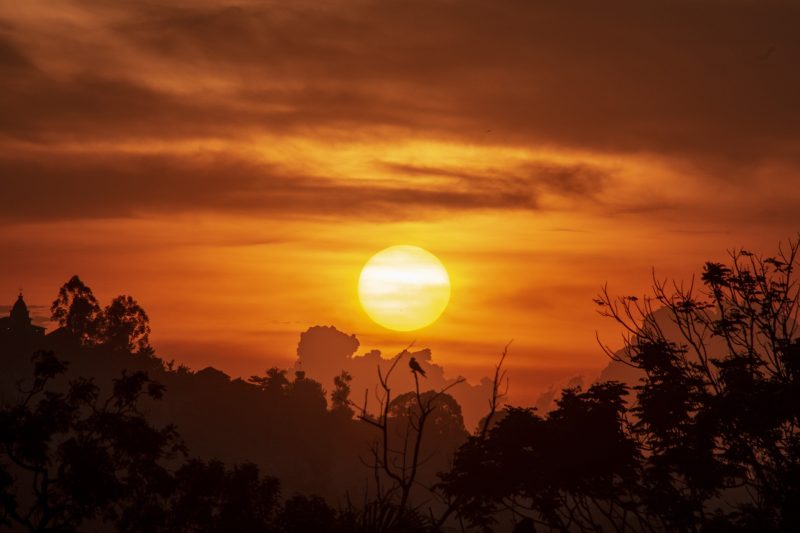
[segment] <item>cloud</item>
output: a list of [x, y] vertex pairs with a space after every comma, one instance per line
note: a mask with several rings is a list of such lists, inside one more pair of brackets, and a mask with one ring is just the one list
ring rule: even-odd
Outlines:
[[[238, 211], [262, 215], [361, 216], [389, 219], [426, 218], [452, 210], [504, 209], [547, 210], [546, 196], [598, 202], [614, 175], [591, 165], [534, 163], [526, 168], [511, 165], [495, 172], [410, 162], [387, 164], [394, 178], [426, 175], [450, 180], [449, 185], [334, 179], [321, 172], [256, 163], [231, 152], [184, 154], [169, 153], [171, 143], [206, 139], [246, 143], [263, 136], [325, 140], [328, 135], [368, 142], [381, 134], [391, 139], [418, 138], [473, 145], [561, 151], [576, 154], [653, 156], [698, 179], [751, 185], [760, 166], [779, 161], [794, 182], [800, 158], [800, 109], [794, 100], [800, 91], [800, 39], [794, 25], [800, 7], [790, 2], [639, 2], [619, 0], [609, 4], [533, 2], [343, 2], [322, 7], [312, 2], [221, 5], [216, 2], [119, 3], [63, 1], [45, 13], [33, 6], [0, 15], [0, 165], [6, 188], [0, 218], [18, 220], [107, 217], [178, 211]], [[164, 148], [149, 154], [73, 154], [59, 147], [94, 142], [125, 144], [155, 142]], [[651, 212], [645, 200], [602, 207], [605, 212]], [[50, 152], [32, 159], [18, 151], [23, 142]], [[654, 206], [679, 208], [661, 194], [653, 194]]]
[[[386, 377], [397, 354], [383, 355], [375, 349], [356, 355], [360, 344], [355, 335], [349, 335], [332, 326], [313, 326], [302, 333], [298, 347], [295, 368], [308, 372], [309, 376], [327, 385], [343, 371], [347, 371], [353, 379], [351, 385], [353, 393], [351, 400], [371, 411], [377, 408], [373, 394], [379, 384], [378, 375]], [[414, 390], [415, 385], [413, 376], [408, 367], [408, 360], [412, 356], [418, 360], [427, 374], [420, 386], [423, 390], [440, 390], [454, 383], [456, 378], [446, 376], [445, 368], [434, 361], [431, 350], [410, 348], [401, 352], [403, 358], [392, 373], [390, 383], [394, 397], [405, 392]], [[487, 401], [491, 395], [492, 383], [488, 378], [484, 378], [477, 384], [463, 383], [448, 391], [462, 406], [468, 429], [472, 429], [485, 414]], [[368, 391], [366, 407], [362, 391]]]
[[[445, 137], [519, 145], [542, 144], [610, 152], [646, 152], [698, 161], [698, 165], [721, 159], [746, 160], [797, 155], [799, 111], [793, 100], [800, 89], [800, 40], [794, 26], [800, 7], [791, 2], [639, 2], [619, 0], [612, 5], [591, 3], [513, 2], [347, 2], [322, 8], [310, 3], [253, 3], [224, 7], [178, 2], [166, 5], [91, 3], [72, 4], [93, 28], [107, 22], [110, 32], [97, 31], [96, 47], [107, 46], [112, 56], [93, 64], [58, 56], [57, 46], [40, 53], [42, 62], [72, 62], [74, 75], [55, 82], [45, 74], [3, 86], [7, 110], [24, 109], [30, 120], [7, 116], [4, 129], [60, 135], [139, 135], [160, 137], [195, 132], [207, 135], [235, 135], [237, 131], [280, 131], [289, 128], [396, 126]], [[9, 15], [7, 37], [23, 42], [27, 23]], [[18, 50], [4, 55], [21, 67], [29, 60]]]
[[26, 57], [22, 54], [20, 50], [11, 43], [4, 39], [0, 38], [0, 70], [5, 74], [13, 74], [16, 72], [31, 70], [33, 66]]
[[[226, 72], [240, 67], [259, 72], [249, 93], [269, 103], [276, 94], [258, 89], [259, 83], [280, 82], [305, 89], [285, 92], [279, 100], [296, 110], [296, 120], [337, 121], [350, 120], [363, 124], [403, 123], [466, 138], [485, 137], [486, 129], [514, 144], [540, 142], [610, 151], [648, 151], [686, 157], [758, 157], [782, 152], [788, 137], [797, 140], [798, 109], [792, 104], [800, 86], [800, 74], [794, 66], [800, 58], [800, 41], [792, 23], [800, 9], [790, 2], [701, 2], [643, 3], [625, 0], [601, 5], [590, 3], [513, 2], [509, 4], [430, 2], [387, 3], [345, 2], [341, 9], [281, 8], [275, 5], [219, 8], [149, 10], [147, 18], [120, 31], [136, 47]], [[326, 102], [327, 116], [319, 116], [310, 102], [325, 95], [339, 96], [335, 110]], [[771, 47], [776, 51], [765, 59], [762, 52]], [[314, 89], [313, 99], [304, 98], [309, 87]], [[392, 114], [387, 104], [401, 112]]]
[[468, 169], [425, 166], [393, 163], [382, 163], [384, 167], [391, 171], [411, 176], [449, 178], [458, 183], [488, 183], [494, 181], [502, 181], [528, 184], [539, 191], [574, 197], [592, 197], [599, 193], [612, 176], [610, 171], [586, 164], [557, 164], [549, 162], [525, 163], [519, 168], [510, 171], [506, 168], [487, 171], [472, 171]]
[[496, 208], [537, 209], [537, 190], [532, 184], [513, 180], [485, 180], [460, 186], [416, 186], [376, 180], [368, 183], [296, 174], [290, 170], [221, 153], [193, 154], [189, 157], [171, 154], [93, 153], [62, 154], [52, 157], [36, 154], [0, 156], [0, 175], [4, 176], [5, 194], [0, 199], [0, 219], [19, 221], [95, 218], [120, 218], [157, 213], [206, 212], [244, 213], [259, 216], [292, 215], [324, 217], [343, 215], [376, 219], [430, 218], [451, 210], [459, 211]]

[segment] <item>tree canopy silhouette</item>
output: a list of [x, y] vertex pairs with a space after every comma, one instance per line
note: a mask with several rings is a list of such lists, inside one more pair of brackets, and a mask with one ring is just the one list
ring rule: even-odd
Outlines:
[[56, 322], [82, 343], [88, 342], [96, 338], [99, 328], [100, 307], [92, 291], [78, 276], [74, 275], [60, 288], [58, 297], [51, 306], [51, 319]]
[[491, 524], [495, 514], [503, 509], [543, 527], [560, 531], [599, 529], [661, 531], [794, 531], [800, 529], [800, 343], [798, 336], [799, 288], [796, 272], [799, 241], [791, 241], [770, 258], [740, 250], [731, 252], [729, 264], [707, 263], [701, 276], [702, 286], [671, 284], [654, 279], [652, 296], [611, 298], [605, 288], [597, 301], [602, 314], [618, 322], [626, 333], [624, 350], [606, 352], [615, 360], [638, 369], [642, 377], [630, 401], [626, 400], [627, 386], [613, 382], [593, 384], [585, 393], [578, 389], [565, 390], [555, 410], [543, 417], [527, 409], [509, 409], [484, 440], [475, 436], [457, 452], [453, 469], [442, 476], [443, 490], [463, 503], [459, 512], [477, 526]]
[[145, 311], [131, 296], [121, 295], [114, 299], [103, 311], [101, 318], [101, 331], [102, 341], [115, 350], [121, 350], [141, 353], [152, 350], [149, 344], [149, 336], [150, 332], [149, 319]]
[[[2, 520], [33, 531], [56, 530], [73, 530], [89, 519], [122, 520], [132, 511], [133, 502], [142, 494], [162, 492], [169, 475], [164, 462], [184, 451], [173, 426], [156, 428], [136, 408], [141, 396], [159, 399], [165, 390], [142, 372], [124, 373], [113, 382], [112, 393], [107, 399], [101, 399], [98, 387], [87, 378], [71, 381], [65, 392], [49, 391], [48, 384], [66, 370], [66, 363], [56, 358], [52, 352], [40, 351], [34, 355], [34, 376], [29, 388], [21, 390], [21, 401], [3, 406], [0, 410], [0, 477], [4, 482], [2, 488]], [[30, 492], [21, 494], [20, 487], [29, 487]]]
[[152, 354], [153, 350], [149, 343], [150, 328], [148, 315], [135, 299], [128, 295], [120, 295], [102, 310], [92, 291], [76, 274], [60, 288], [58, 297], [51, 306], [51, 319], [57, 323], [82, 345], [104, 345], [115, 351], [122, 351]]

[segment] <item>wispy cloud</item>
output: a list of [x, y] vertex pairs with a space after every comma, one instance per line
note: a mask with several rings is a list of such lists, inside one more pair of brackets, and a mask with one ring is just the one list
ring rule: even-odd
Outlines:
[[[794, 23], [800, 10], [792, 1], [646, 3], [618, 0], [614, 4], [533, 2], [505, 4], [430, 2], [344, 2], [340, 5], [253, 3], [223, 7], [181, 2], [158, 5], [144, 3], [66, 2], [74, 19], [90, 29], [75, 48], [90, 57], [82, 57], [52, 41], [72, 39], [70, 26], [48, 28], [41, 40], [52, 45], [30, 46], [38, 27], [6, 11], [0, 57], [5, 72], [3, 130], [7, 135], [38, 136], [168, 137], [183, 135], [226, 136], [325, 127], [358, 129], [391, 126], [470, 142], [533, 143], [610, 152], [648, 152], [701, 162], [797, 156], [799, 111], [793, 100], [800, 89], [800, 44]], [[763, 52], [771, 47], [776, 51], [765, 58]]]

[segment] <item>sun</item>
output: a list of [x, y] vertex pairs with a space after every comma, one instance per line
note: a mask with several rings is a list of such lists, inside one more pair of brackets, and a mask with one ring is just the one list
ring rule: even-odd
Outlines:
[[377, 253], [369, 259], [361, 271], [358, 287], [359, 299], [364, 309], [371, 319], [386, 328], [398, 331], [410, 331], [420, 329], [436, 321], [447, 306], [450, 298], [451, 286], [447, 271], [442, 263], [436, 256], [424, 249], [416, 246], [399, 245], [387, 248]]

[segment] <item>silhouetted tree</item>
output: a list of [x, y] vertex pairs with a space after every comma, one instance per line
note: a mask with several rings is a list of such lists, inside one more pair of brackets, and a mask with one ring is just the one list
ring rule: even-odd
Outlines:
[[[800, 293], [796, 272], [800, 241], [791, 241], [773, 257], [763, 257], [744, 250], [732, 251], [729, 264], [710, 262], [705, 265], [701, 286], [671, 284], [653, 279], [653, 297], [611, 299], [605, 290], [598, 301], [604, 314], [616, 320], [628, 333], [625, 350], [612, 356], [645, 372], [633, 411], [637, 419], [632, 429], [651, 454], [646, 471], [651, 511], [657, 513], [669, 527], [690, 528], [724, 524], [749, 529], [784, 531], [800, 528], [800, 392], [798, 320]], [[678, 333], [671, 337], [654, 317], [653, 307], [662, 306]]]
[[[448, 390], [465, 381], [462, 377], [439, 391], [420, 392], [418, 374], [414, 371], [415, 391], [398, 397], [400, 401], [392, 397], [391, 377], [398, 364], [409, 352], [405, 350], [398, 354], [384, 376], [379, 366], [377, 370], [380, 384], [378, 398], [380, 410], [377, 418], [367, 413], [365, 406], [361, 407], [360, 419], [379, 430], [379, 438], [372, 444], [370, 466], [374, 472], [377, 501], [381, 508], [394, 510], [391, 528], [395, 528], [413, 518], [416, 511], [410, 507], [412, 490], [418, 485], [419, 468], [431, 458], [423, 456], [422, 446], [426, 431], [430, 431], [429, 421], [437, 418], [434, 414], [441, 405], [447, 404], [455, 414], [452, 398], [446, 394]], [[450, 403], [443, 400], [444, 395], [451, 399]], [[399, 414], [405, 418], [401, 424]], [[409, 408], [408, 403], [413, 403], [415, 407]], [[460, 406], [457, 410], [460, 417]]]
[[252, 383], [271, 396], [276, 397], [284, 396], [291, 382], [286, 378], [287, 370], [273, 367], [266, 371], [265, 376], [251, 376], [248, 381]]
[[626, 332], [625, 347], [619, 351], [605, 350], [619, 363], [635, 367], [642, 377], [632, 402], [626, 401], [627, 387], [615, 382], [597, 383], [586, 390], [566, 389], [557, 403], [557, 408], [543, 417], [528, 409], [510, 408], [493, 427], [486, 423], [486, 438], [472, 437], [457, 453], [453, 468], [442, 476], [442, 488], [457, 504], [456, 512], [477, 526], [490, 526], [499, 511], [526, 518], [517, 522], [552, 530], [737, 531], [794, 531], [800, 529], [800, 344], [798, 318], [800, 311], [800, 285], [795, 275], [800, 242], [794, 240], [774, 257], [762, 257], [743, 250], [732, 252], [730, 264], [706, 263], [700, 287], [653, 281], [653, 296], [611, 298], [605, 289], [597, 300], [603, 314], [619, 322]]
[[[280, 486], [278, 480], [268, 476], [262, 477], [256, 464], [246, 463], [228, 468], [218, 460], [206, 462], [194, 459], [180, 467], [174, 474], [174, 487], [167, 504], [162, 525], [164, 531], [218, 532], [223, 531], [274, 531], [273, 523], [279, 507]], [[143, 531], [142, 524], [135, 524], [131, 531]]]
[[63, 327], [82, 343], [93, 343], [99, 331], [101, 322], [100, 318], [101, 310], [99, 305], [90, 288], [84, 284], [78, 276], [74, 275], [60, 288], [58, 297], [51, 306], [51, 319]]
[[126, 373], [114, 380], [111, 395], [101, 401], [98, 387], [89, 380], [81, 378], [71, 381], [65, 392], [50, 391], [47, 384], [66, 370], [66, 363], [56, 358], [53, 353], [39, 351], [34, 356], [34, 377], [30, 387], [21, 391], [18, 403], [4, 404], [0, 409], [0, 486], [4, 520], [31, 531], [58, 530], [74, 530], [87, 520], [116, 521], [128, 513], [132, 503], [142, 494], [158, 494], [168, 490], [170, 476], [164, 465], [165, 461], [181, 453], [183, 448], [173, 427], [156, 428], [147, 421], [136, 407], [142, 397], [160, 399], [165, 388], [151, 380], [144, 372]]
[[131, 296], [121, 295], [116, 298], [105, 308], [100, 316], [100, 334], [105, 344], [115, 350], [122, 350], [130, 352], [151, 353], [152, 349], [149, 344], [149, 336], [150, 332], [149, 319], [145, 311]]
[[57, 322], [82, 344], [87, 345], [102, 344], [113, 350], [152, 355], [153, 351], [149, 343], [150, 326], [148, 317], [145, 311], [131, 296], [123, 295], [118, 296], [102, 310], [90, 289], [76, 274], [60, 288], [58, 297], [51, 306], [51, 319]]
[[287, 401], [297, 410], [307, 415], [312, 413], [320, 415], [324, 414], [327, 408], [326, 392], [320, 383], [307, 377], [298, 370], [295, 380], [291, 382], [287, 388]]
[[467, 440], [468, 435], [464, 423], [461, 407], [450, 394], [430, 390], [418, 394], [415, 390], [400, 395], [393, 399], [389, 407], [389, 416], [396, 427], [399, 434], [405, 434], [405, 429], [415, 426], [426, 410], [431, 410], [425, 419], [425, 431], [424, 440], [433, 447], [442, 452], [445, 458]]
[[353, 377], [346, 371], [342, 371], [340, 375], [334, 377], [334, 389], [331, 394], [331, 410], [335, 412], [340, 413], [348, 417], [352, 417], [354, 412], [350, 404], [350, 396], [351, 390], [350, 383]]
[[452, 470], [442, 476], [442, 488], [449, 495], [460, 498], [459, 514], [477, 525], [488, 526], [493, 522], [492, 514], [500, 510], [507, 510], [544, 526], [561, 531], [595, 529], [599, 524], [621, 521], [629, 528], [641, 525], [631, 513], [636, 509], [636, 487], [639, 459], [637, 443], [626, 433], [623, 418], [625, 385], [613, 383], [596, 384], [583, 393], [580, 389], [566, 389], [557, 404], [557, 408], [545, 417], [537, 416], [532, 409], [510, 408], [483, 439], [479, 433], [457, 452]]

